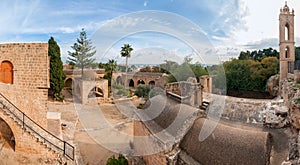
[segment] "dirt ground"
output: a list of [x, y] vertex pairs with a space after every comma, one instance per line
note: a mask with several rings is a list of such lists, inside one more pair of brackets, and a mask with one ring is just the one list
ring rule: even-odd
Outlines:
[[[49, 111], [61, 112], [61, 121], [67, 125], [63, 131], [63, 138], [72, 144], [76, 145], [76, 160], [78, 164], [86, 164], [93, 165], [106, 164], [107, 159], [113, 155], [117, 156], [117, 154], [104, 147], [96, 142], [89, 134], [96, 132], [96, 129], [88, 128], [84, 127], [78, 118], [74, 105], [72, 101], [72, 96], [66, 91], [64, 91], [65, 99], [64, 103], [49, 101]], [[287, 158], [288, 152], [288, 140], [291, 135], [290, 129], [266, 129], [261, 126], [253, 125], [249, 129], [267, 131], [271, 133], [273, 138], [273, 145], [271, 163], [275, 165], [279, 164]], [[111, 126], [128, 135], [133, 135], [133, 124], [132, 120], [123, 114], [118, 110], [118, 106], [111, 104], [100, 104], [99, 108], [105, 118]], [[248, 128], [250, 126], [242, 123], [230, 122], [226, 121], [219, 121], [225, 124], [235, 127]], [[136, 102], [131, 102], [134, 104], [131, 106], [136, 106], [144, 100], [137, 100]]]
[[[86, 164], [93, 165], [106, 164], [107, 159], [113, 155], [117, 156], [119, 155], [107, 149], [96, 142], [90, 135], [94, 131], [98, 131], [91, 128], [85, 128], [82, 124], [77, 115], [73, 101], [72, 96], [68, 91], [64, 90], [62, 94], [66, 97], [64, 102], [54, 102], [53, 100], [49, 100], [48, 105], [49, 111], [54, 112], [61, 112], [61, 122], [67, 125], [62, 131], [64, 140], [65, 140], [76, 146], [76, 160], [78, 164]], [[111, 126], [115, 128], [119, 131], [125, 134], [133, 135], [133, 122], [120, 112], [114, 104], [100, 104], [99, 106], [101, 111], [105, 118]], [[133, 103], [137, 105], [144, 100], [139, 100]]]

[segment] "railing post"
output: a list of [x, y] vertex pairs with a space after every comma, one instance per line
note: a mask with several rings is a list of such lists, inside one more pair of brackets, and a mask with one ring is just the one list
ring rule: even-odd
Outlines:
[[65, 156], [66, 154], [66, 142], [64, 140], [64, 150], [63, 151]]
[[22, 112], [22, 125], [24, 130], [25, 123], [24, 120], [24, 115], [25, 117], [24, 112]]

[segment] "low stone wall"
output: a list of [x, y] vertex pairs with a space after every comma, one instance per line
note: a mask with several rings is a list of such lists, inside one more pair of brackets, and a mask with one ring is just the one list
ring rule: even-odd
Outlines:
[[[226, 100], [225, 101], [225, 108], [224, 108], [222, 113], [221, 114], [221, 118], [229, 120], [241, 122], [246, 123], [263, 124], [267, 114], [270, 114], [270, 111], [275, 114], [276, 109], [279, 109], [285, 106], [283, 100], [271, 99], [251, 99], [239, 98], [227, 96], [219, 96]], [[214, 95], [210, 95], [206, 93], [206, 97], [205, 95], [204, 98], [210, 98]], [[207, 99], [210, 103], [212, 100]], [[209, 112], [209, 107], [208, 110]], [[274, 118], [276, 117], [275, 115]]]

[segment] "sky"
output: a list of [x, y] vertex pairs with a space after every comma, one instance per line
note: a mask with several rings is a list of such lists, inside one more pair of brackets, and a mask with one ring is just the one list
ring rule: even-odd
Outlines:
[[[0, 43], [25, 42], [47, 42], [52, 35], [61, 48], [62, 61], [66, 62], [68, 55], [68, 51], [73, 51], [71, 47], [79, 36], [80, 31], [84, 28], [97, 51], [95, 56], [97, 60], [105, 62], [109, 59], [114, 59], [123, 64], [126, 60], [120, 57], [120, 50], [123, 44], [128, 43], [134, 48], [129, 64], [141, 63], [156, 64], [167, 60], [180, 61], [186, 56], [192, 57], [195, 62], [210, 64], [217, 63], [238, 56], [240, 51], [268, 48], [270, 47], [278, 49], [279, 20], [278, 20], [280, 8], [285, 4], [285, 0], [165, 0], [82, 0], [62, 1], [38, 0], [2, 0], [0, 6], [1, 13], [0, 18]], [[300, 26], [300, 1], [288, 0], [288, 7], [295, 9], [295, 31], [296, 45], [300, 45]]]

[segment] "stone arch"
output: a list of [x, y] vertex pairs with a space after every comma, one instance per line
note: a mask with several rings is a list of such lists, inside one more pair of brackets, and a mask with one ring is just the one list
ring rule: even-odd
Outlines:
[[152, 80], [151, 81], [150, 80], [148, 84], [151, 88], [155, 87], [155, 82], [156, 81]]
[[290, 49], [288, 45], [285, 49], [285, 58], [289, 58], [290, 54]]
[[144, 80], [141, 79], [137, 81], [137, 85], [141, 84], [145, 84]]
[[129, 79], [128, 82], [128, 86], [130, 87], [134, 87], [134, 83], [133, 79]]
[[68, 78], [65, 82], [65, 87], [72, 88], [73, 80], [72, 78]]
[[122, 77], [120, 76], [119, 75], [116, 79], [116, 83], [121, 85], [122, 83]]
[[16, 146], [15, 137], [13, 132], [10, 126], [1, 118], [0, 119], [0, 148], [1, 146], [4, 147], [11, 148], [15, 151]]
[[13, 66], [11, 62], [9, 61], [2, 61], [0, 71], [0, 82], [1, 82], [9, 84], [13, 84]]
[[284, 31], [286, 32], [284, 33], [285, 35], [284, 39], [287, 41], [288, 40], [290, 40], [290, 27], [288, 23], [286, 23], [285, 26]]
[[88, 98], [100, 97], [104, 98], [104, 94], [102, 89], [100, 87], [96, 86], [94, 87], [90, 90], [89, 91]]

